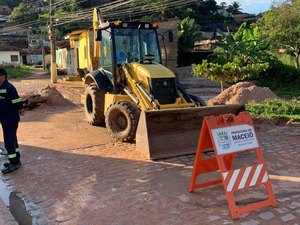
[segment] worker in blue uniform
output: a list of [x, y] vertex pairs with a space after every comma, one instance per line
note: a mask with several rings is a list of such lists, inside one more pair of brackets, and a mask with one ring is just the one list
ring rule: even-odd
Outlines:
[[0, 120], [2, 127], [3, 132], [4, 144], [6, 149], [9, 162], [4, 164], [4, 168], [0, 171], [4, 174], [10, 173], [20, 168], [21, 164], [20, 157], [20, 153], [17, 138], [17, 132], [18, 126], [20, 119], [20, 115], [23, 115], [24, 112], [22, 99], [19, 96], [16, 89], [7, 79], [7, 74], [5, 69], [0, 68]]

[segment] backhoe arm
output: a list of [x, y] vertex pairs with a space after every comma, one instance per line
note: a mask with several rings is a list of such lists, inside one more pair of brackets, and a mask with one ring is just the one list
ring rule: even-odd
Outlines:
[[142, 84], [131, 75], [126, 66], [126, 64], [123, 64], [122, 66], [122, 70], [123, 70], [127, 80], [129, 84], [134, 95], [138, 98], [140, 107], [143, 110], [155, 110], [159, 109], [159, 107], [156, 103], [152, 95], [150, 95], [146, 89], [142, 86]]

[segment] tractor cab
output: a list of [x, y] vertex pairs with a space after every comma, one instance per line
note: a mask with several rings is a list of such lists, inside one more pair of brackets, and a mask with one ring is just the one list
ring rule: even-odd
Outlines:
[[162, 60], [161, 55], [157, 32], [157, 25], [153, 23], [124, 22], [119, 21], [106, 23], [100, 28], [98, 28], [96, 40], [101, 42], [100, 47], [100, 54], [99, 63], [109, 76], [112, 83], [116, 86], [116, 76], [118, 67], [125, 63], [127, 64], [136, 62], [142, 64], [161, 64]]

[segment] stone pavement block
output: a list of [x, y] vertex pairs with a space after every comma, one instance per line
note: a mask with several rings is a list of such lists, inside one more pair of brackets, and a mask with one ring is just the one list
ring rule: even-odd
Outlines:
[[271, 212], [264, 212], [262, 213], [261, 213], [257, 216], [260, 218], [264, 220], [269, 220], [273, 218], [274, 217], [276, 216]]
[[291, 199], [292, 198], [286, 197], [282, 198], [278, 198], [277, 201], [280, 202], [285, 202]]
[[256, 220], [250, 219], [252, 220], [245, 221], [240, 224], [242, 225], [256, 225], [260, 224], [260, 222]]
[[293, 202], [287, 207], [290, 207], [292, 209], [300, 208], [300, 202]]
[[235, 223], [233, 221], [225, 220], [223, 221], [223, 225], [231, 224]]
[[215, 221], [220, 219], [221, 217], [216, 215], [212, 215], [208, 217], [208, 221]]
[[0, 225], [18, 225], [17, 221], [15, 220], [6, 206], [0, 198]]
[[286, 215], [281, 217], [281, 220], [285, 223], [289, 221], [294, 220], [296, 217], [292, 214], [288, 214]]

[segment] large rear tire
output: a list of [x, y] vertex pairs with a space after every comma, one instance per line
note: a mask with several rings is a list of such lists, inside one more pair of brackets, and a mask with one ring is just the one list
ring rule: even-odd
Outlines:
[[97, 84], [90, 84], [90, 85], [86, 87], [85, 96], [85, 114], [87, 119], [89, 123], [96, 126], [100, 126], [105, 124], [104, 105], [106, 104], [104, 103], [105, 97], [105, 91], [99, 89], [96, 85]]
[[139, 114], [139, 109], [131, 104], [131, 103], [124, 101], [119, 101], [121, 102], [116, 102], [109, 107], [106, 113], [105, 118], [106, 126], [108, 130], [111, 134], [114, 137], [123, 142], [129, 142], [135, 139], [137, 127], [138, 126]]
[[197, 106], [207, 106], [207, 104], [205, 100], [200, 97], [194, 95], [190, 95], [190, 98], [195, 102]]

